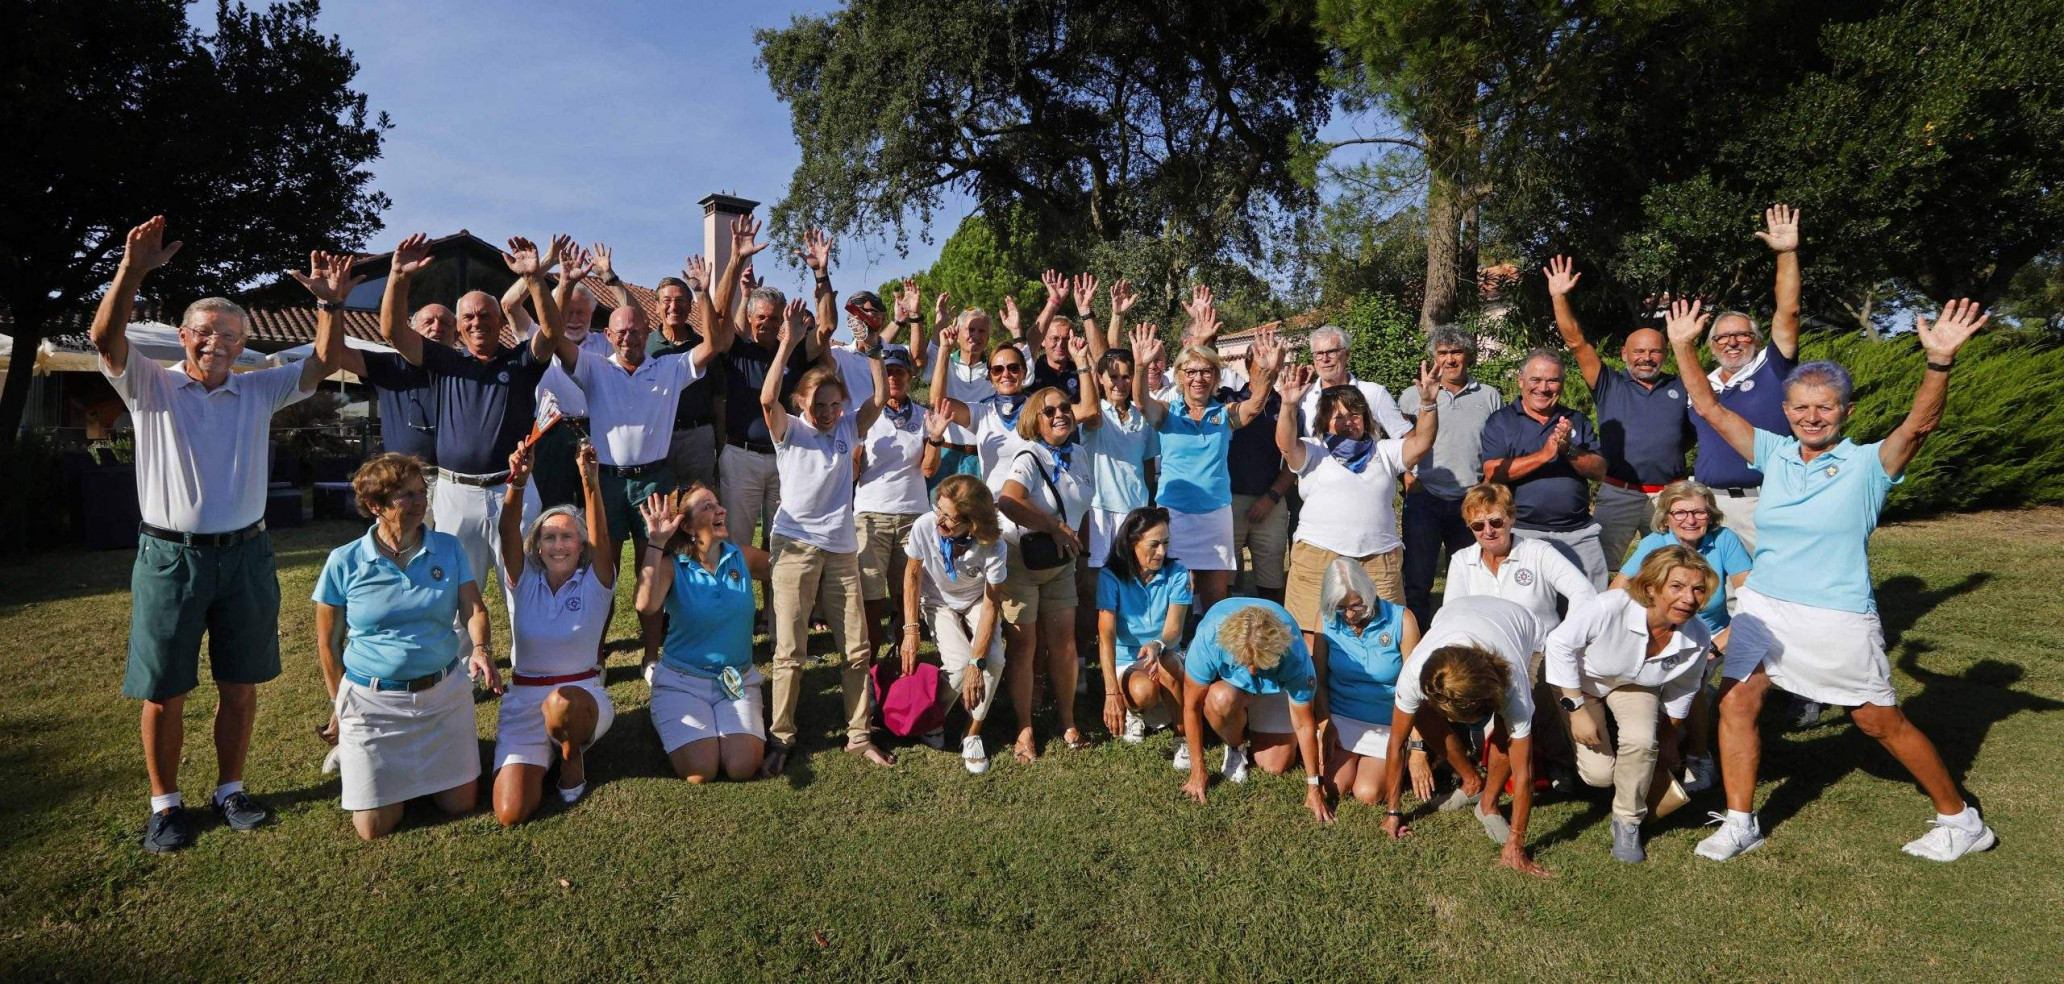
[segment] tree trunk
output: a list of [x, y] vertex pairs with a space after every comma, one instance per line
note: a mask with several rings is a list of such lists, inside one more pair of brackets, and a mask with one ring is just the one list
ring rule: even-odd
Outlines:
[[14, 312], [14, 344], [11, 361], [0, 389], [0, 458], [9, 457], [15, 448], [29, 393], [38, 346], [42, 339], [43, 319], [41, 310], [16, 308]]
[[1463, 216], [1462, 183], [1442, 162], [1442, 155], [1435, 155], [1429, 169], [1425, 239], [1427, 252], [1424, 296], [1419, 326], [1424, 332], [1452, 321], [1456, 310], [1458, 287], [1458, 264], [1461, 258], [1461, 229]]
[[1480, 242], [1479, 207], [1475, 198], [1471, 197], [1461, 206], [1456, 269], [1458, 292], [1450, 320], [1459, 312], [1479, 310], [1481, 301], [1480, 266]]

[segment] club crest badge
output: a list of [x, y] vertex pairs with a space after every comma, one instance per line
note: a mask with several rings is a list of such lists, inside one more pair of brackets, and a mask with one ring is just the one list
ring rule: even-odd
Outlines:
[[1832, 478], [1836, 476], [1838, 472], [1838, 466], [1832, 464], [1826, 467], [1824, 474], [1829, 478]]
[[1739, 388], [1741, 392], [1748, 392], [1753, 390], [1756, 384], [1754, 379], [1748, 379], [1741, 383]]
[[1679, 391], [1674, 388], [1666, 391], [1666, 394], [1669, 399], [1674, 400], [1681, 399], [1682, 397]]
[[1530, 586], [1533, 582], [1534, 577], [1530, 569], [1520, 568], [1515, 571], [1514, 577], [1515, 583], [1523, 587]]
[[568, 599], [565, 607], [569, 611], [574, 612], [578, 612], [582, 610], [582, 602], [580, 598], [577, 597]]
[[498, 374], [497, 379], [500, 384], [508, 384], [510, 381], [510, 374], [505, 370]]
[[431, 575], [434, 580], [442, 581], [445, 577], [445, 570], [440, 566], [434, 566], [431, 570]]
[[846, 442], [842, 439], [838, 439], [834, 441], [834, 453], [840, 455], [848, 453], [848, 448]]
[[1377, 641], [1380, 647], [1389, 647], [1394, 645], [1392, 633], [1385, 632], [1380, 634]]

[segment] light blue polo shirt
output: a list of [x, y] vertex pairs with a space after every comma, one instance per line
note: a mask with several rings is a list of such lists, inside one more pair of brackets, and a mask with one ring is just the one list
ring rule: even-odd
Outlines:
[[1393, 717], [1394, 689], [1403, 666], [1402, 631], [1403, 606], [1376, 598], [1370, 620], [1358, 634], [1337, 611], [1328, 615], [1323, 631], [1328, 644], [1328, 691], [1330, 712], [1368, 724], [1389, 725]]
[[1120, 668], [1134, 661], [1141, 647], [1162, 637], [1168, 611], [1172, 605], [1193, 605], [1189, 571], [1178, 561], [1168, 558], [1160, 570], [1146, 583], [1122, 576], [1108, 565], [1100, 569], [1096, 595], [1097, 610], [1113, 612], [1115, 619], [1115, 661]]
[[662, 651], [662, 661], [676, 670], [706, 679], [718, 676], [726, 666], [745, 671], [752, 663], [752, 633], [754, 609], [753, 580], [742, 550], [728, 541], [719, 545], [719, 560], [713, 573], [686, 556], [676, 555], [674, 576], [665, 607], [669, 623]]
[[1758, 540], [1751, 573], [1744, 585], [1770, 597], [1807, 606], [1862, 613], [1875, 611], [1867, 545], [1889, 490], [1904, 479], [1886, 474], [1879, 456], [1880, 442], [1859, 446], [1846, 438], [1808, 463], [1800, 459], [1800, 440], [1759, 429], [1755, 431], [1754, 465], [1765, 476], [1755, 515]]
[[1157, 431], [1147, 424], [1145, 415], [1136, 404], [1131, 407], [1128, 419], [1121, 421], [1111, 403], [1101, 400], [1100, 422], [1095, 426], [1080, 429], [1081, 445], [1090, 452], [1095, 488], [1094, 507], [1102, 511], [1122, 514], [1147, 505], [1149, 497], [1145, 481], [1145, 462], [1161, 454]]
[[382, 554], [375, 540], [375, 526], [362, 537], [331, 550], [311, 598], [314, 602], [344, 609], [347, 638], [342, 660], [346, 670], [368, 677], [401, 680], [417, 678], [447, 668], [461, 653], [461, 640], [456, 623], [461, 585], [476, 582], [459, 539], [450, 534], [424, 529], [423, 544], [403, 569]]
[[[1316, 677], [1310, 653], [1295, 620], [1283, 606], [1265, 599], [1233, 597], [1217, 603], [1202, 618], [1184, 661], [1186, 675], [1193, 685], [1205, 686], [1222, 679], [1243, 692], [1258, 695], [1285, 693], [1293, 704], [1310, 705], [1315, 694]], [[1281, 620], [1287, 629], [1290, 646], [1274, 669], [1257, 673], [1238, 663], [1217, 644], [1219, 627], [1232, 614], [1253, 607], [1263, 608]]]
[[[1719, 574], [1719, 584], [1697, 616], [1710, 632], [1716, 634], [1728, 627], [1731, 621], [1726, 602], [1730, 578], [1751, 570], [1751, 559], [1743, 543], [1733, 530], [1717, 526], [1708, 530], [1697, 546], [1697, 552]], [[1619, 573], [1631, 579], [1639, 572], [1642, 562], [1655, 550], [1678, 544], [1678, 537], [1670, 531], [1656, 531], [1645, 536], [1638, 542], [1631, 556]]]
[[1200, 420], [1191, 418], [1181, 400], [1170, 403], [1159, 427], [1160, 463], [1158, 505], [1191, 514], [1211, 513], [1231, 505], [1229, 454], [1232, 431], [1229, 420], [1231, 405], [1220, 400], [1209, 404]]

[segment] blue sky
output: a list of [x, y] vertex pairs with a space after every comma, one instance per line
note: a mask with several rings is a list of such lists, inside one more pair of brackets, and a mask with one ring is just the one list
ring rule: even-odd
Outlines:
[[[329, 0], [319, 18], [321, 29], [340, 36], [362, 66], [355, 85], [394, 120], [381, 159], [372, 164], [377, 187], [393, 199], [384, 230], [366, 247], [382, 251], [408, 233], [448, 234], [464, 227], [496, 243], [516, 233], [536, 239], [559, 231], [612, 245], [620, 274], [646, 286], [679, 269], [687, 254], [703, 251], [699, 199], [715, 190], [770, 204], [779, 198], [800, 155], [784, 107], [754, 65], [754, 29], [786, 25], [793, 16], [835, 9], [836, 2], [778, 3], [711, 0], [594, 4], [472, 0]], [[908, 258], [883, 241], [843, 243], [835, 275], [848, 290], [927, 267], [968, 207], [960, 200], [938, 213], [929, 244], [912, 236]], [[800, 270], [762, 265], [761, 273], [780, 286], [803, 281]], [[194, 23], [212, 26], [213, 4], [189, 7]]]

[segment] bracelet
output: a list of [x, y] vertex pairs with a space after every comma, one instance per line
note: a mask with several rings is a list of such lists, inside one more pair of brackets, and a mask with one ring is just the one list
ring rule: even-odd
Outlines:
[[1310, 787], [1320, 787], [1322, 784], [1322, 777], [1315, 775], [1308, 775], [1306, 784]]
[[319, 311], [330, 312], [335, 312], [344, 310], [345, 306], [342, 302], [318, 299], [316, 306]]
[[1403, 818], [1405, 815], [1404, 811], [1391, 809], [1393, 810], [1386, 810], [1386, 817], [1390, 817]]
[[1953, 363], [1938, 363], [1931, 360], [1927, 360], [1926, 365], [1927, 369], [1934, 371], [1947, 372], [1953, 368]]
[[908, 622], [903, 624], [902, 628], [906, 630], [921, 629], [921, 622]]

